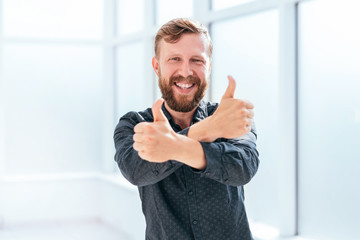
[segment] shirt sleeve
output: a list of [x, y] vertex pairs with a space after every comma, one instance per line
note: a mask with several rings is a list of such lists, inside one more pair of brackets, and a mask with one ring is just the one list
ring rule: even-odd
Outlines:
[[162, 163], [157, 163], [149, 162], [140, 158], [137, 152], [133, 147], [133, 142], [134, 128], [137, 123], [142, 122], [139, 119], [138, 113], [130, 112], [121, 118], [115, 130], [114, 136], [115, 148], [116, 148], [115, 159], [124, 177], [131, 183], [138, 186], [143, 186], [155, 183], [165, 178], [171, 174], [183, 164], [172, 160]]
[[206, 157], [207, 167], [203, 170], [198, 172], [204, 177], [207, 177], [227, 185], [240, 186], [247, 184], [256, 173], [259, 165], [259, 155], [256, 149], [256, 132], [254, 127], [251, 132], [239, 138], [231, 139], [219, 139], [212, 143], [200, 142], [203, 148]]

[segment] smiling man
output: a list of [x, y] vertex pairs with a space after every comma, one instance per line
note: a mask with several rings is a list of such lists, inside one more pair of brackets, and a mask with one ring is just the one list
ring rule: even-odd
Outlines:
[[156, 101], [151, 108], [141, 112], [129, 112], [121, 118], [115, 130], [114, 138], [116, 150], [115, 159], [122, 173], [130, 182], [138, 187], [146, 222], [146, 240], [189, 240], [193, 239], [214, 240], [247, 240], [252, 239], [244, 204], [244, 193], [243, 186], [250, 181], [257, 171], [259, 161], [256, 146], [256, 134], [253, 123], [253, 106], [250, 102], [234, 98], [235, 80], [229, 76], [229, 84], [219, 104], [202, 101], [208, 85], [211, 68], [212, 44], [207, 29], [200, 24], [190, 19], [174, 19], [161, 27], [155, 38], [155, 56], [152, 61], [153, 68], [158, 77], [162, 98]]

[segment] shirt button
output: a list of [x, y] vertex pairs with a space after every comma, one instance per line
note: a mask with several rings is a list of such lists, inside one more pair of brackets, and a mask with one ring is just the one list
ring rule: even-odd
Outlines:
[[153, 173], [157, 176], [159, 173], [157, 170], [154, 170]]
[[199, 222], [197, 220], [193, 220], [192, 224], [193, 223], [195, 225]]
[[193, 195], [193, 191], [189, 191], [188, 193], [189, 195]]
[[211, 174], [208, 172], [206, 172], [205, 175], [208, 176]]

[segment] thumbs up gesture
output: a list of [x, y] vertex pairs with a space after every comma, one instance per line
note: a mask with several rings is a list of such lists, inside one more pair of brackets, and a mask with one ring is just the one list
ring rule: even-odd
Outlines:
[[143, 159], [152, 162], [164, 162], [172, 158], [172, 153], [174, 146], [174, 141], [176, 141], [176, 134], [171, 127], [168, 121], [161, 108], [164, 101], [163, 99], [158, 99], [153, 105], [152, 110], [153, 114], [154, 122], [142, 122], [136, 125], [134, 129], [135, 134], [133, 136], [134, 143], [133, 148], [137, 151], [139, 156]]
[[160, 98], [153, 104], [152, 109], [153, 116], [154, 120], [154, 122], [165, 121], [168, 123], [168, 121], [161, 108], [164, 102], [164, 99]]
[[254, 108], [253, 104], [248, 101], [238, 99], [234, 98], [236, 83], [233, 77], [228, 76], [229, 83], [227, 88], [215, 113], [210, 117], [211, 119], [212, 125], [214, 128], [216, 138], [234, 138], [239, 137], [250, 132], [254, 113], [252, 109]]

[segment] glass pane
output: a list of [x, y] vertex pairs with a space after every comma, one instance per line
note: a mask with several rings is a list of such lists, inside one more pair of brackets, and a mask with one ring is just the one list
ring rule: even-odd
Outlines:
[[[144, 110], [149, 106], [149, 102], [146, 102], [147, 98], [146, 95], [152, 94], [152, 90], [147, 89], [148, 84], [144, 83], [144, 44], [141, 42], [137, 42], [122, 46], [117, 49], [117, 61], [116, 65], [117, 77], [117, 98], [116, 104], [117, 108], [116, 110], [118, 119], [125, 114], [130, 111], [139, 111]], [[146, 81], [153, 81], [150, 77]], [[151, 64], [151, 59], [149, 59], [149, 64]]]
[[103, 0], [54, 0], [50, 1], [46, 0], [3, 0], [3, 5], [4, 35], [7, 37], [20, 37], [43, 38], [81, 38], [79, 39], [94, 38], [98, 39], [102, 38], [102, 32]]
[[212, 0], [212, 10], [219, 10], [232, 7], [238, 5], [246, 3], [256, 1], [254, 0]]
[[360, 195], [358, 184], [360, 180], [359, 169], [360, 143], [359, 139], [360, 133], [360, 35], [359, 28], [360, 16], [358, 12], [360, 5], [358, 1], [345, 0], [347, 1], [315, 1], [300, 3], [299, 10], [299, 88], [300, 163], [299, 176], [300, 232], [306, 236], [321, 240], [350, 239], [358, 239], [360, 235], [360, 227], [359, 209]]
[[119, 35], [123, 35], [137, 32], [143, 29], [144, 21], [144, 0], [118, 0], [117, 3], [117, 34]]
[[228, 84], [227, 75], [232, 75], [235, 79], [237, 83], [235, 95], [236, 98], [248, 99], [255, 104], [255, 120], [259, 137], [258, 138], [258, 148], [261, 158], [260, 168], [255, 178], [251, 181], [246, 190], [246, 202], [249, 218], [256, 221], [260, 221], [269, 225], [276, 226], [278, 213], [277, 204], [277, 166], [276, 166], [278, 146], [274, 140], [277, 136], [278, 110], [278, 11], [269, 11], [241, 18], [231, 19], [213, 24], [212, 31], [214, 50], [213, 55], [211, 91], [213, 101], [219, 102]]
[[193, 0], [157, 0], [156, 3], [156, 9], [157, 9], [156, 13], [157, 25], [161, 25], [172, 19], [182, 17], [192, 17], [193, 15]]
[[101, 165], [101, 118], [102, 110], [101, 105], [102, 51], [101, 47], [92, 47], [19, 44], [6, 44], [3, 49], [3, 72], [5, 131], [5, 144], [6, 172], [10, 174], [29, 174], [58, 172], [97, 171]]

